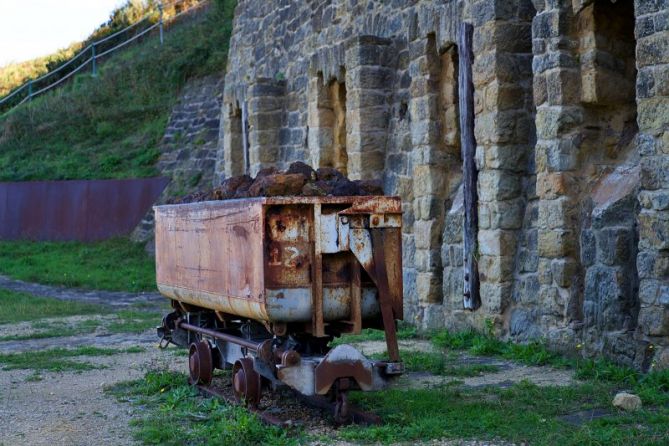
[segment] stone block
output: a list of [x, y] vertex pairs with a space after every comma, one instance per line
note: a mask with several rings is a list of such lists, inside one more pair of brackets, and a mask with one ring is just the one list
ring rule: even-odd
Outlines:
[[548, 140], [558, 138], [575, 129], [583, 120], [583, 111], [581, 107], [573, 106], [544, 106], [537, 107], [536, 121], [537, 135], [539, 138]]
[[478, 247], [480, 255], [499, 256], [513, 256], [515, 251], [517, 236], [515, 231], [501, 230], [480, 230], [478, 234]]
[[647, 37], [641, 38], [636, 42], [636, 62], [638, 67], [644, 67], [648, 65], [657, 65], [669, 63], [669, 32], [664, 31], [655, 33]]
[[643, 250], [648, 249], [661, 251], [665, 251], [669, 250], [669, 213], [662, 211], [648, 211], [644, 210], [638, 214], [639, 242], [639, 249]]
[[441, 304], [428, 304], [423, 310], [423, 316], [421, 325], [421, 329], [425, 331], [430, 331], [437, 330], [443, 328], [445, 323], [444, 312], [444, 306]]
[[551, 200], [565, 195], [573, 188], [574, 184], [573, 174], [569, 172], [539, 172], [537, 175], [537, 195], [541, 198]]
[[438, 248], [431, 249], [417, 249], [415, 255], [415, 268], [420, 272], [440, 272], [442, 269], [441, 254], [441, 250]]
[[478, 261], [480, 280], [487, 282], [510, 282], [513, 278], [513, 274], [514, 260], [513, 256], [499, 256], [481, 255]]
[[517, 198], [521, 192], [521, 176], [505, 171], [497, 170], [485, 170], [479, 173], [478, 180], [478, 187], [479, 199], [483, 202], [489, 202], [501, 200], [507, 200]]
[[489, 213], [490, 229], [519, 229], [522, 227], [524, 206], [524, 200], [519, 198], [510, 200], [494, 202], [489, 203], [484, 206]]
[[580, 250], [581, 262], [585, 267], [593, 265], [596, 259], [597, 253], [597, 245], [596, 241], [595, 234], [592, 230], [584, 230], [581, 232], [580, 243]]
[[481, 282], [480, 287], [480, 292], [482, 304], [482, 308], [479, 311], [483, 310], [484, 313], [492, 315], [503, 313], [509, 304], [511, 299], [511, 282], [502, 283], [492, 282]]
[[485, 148], [484, 152], [485, 166], [490, 169], [499, 169], [522, 173], [526, 171], [528, 153], [529, 151], [527, 145], [493, 145]]
[[540, 338], [542, 334], [541, 329], [536, 324], [536, 315], [534, 312], [521, 308], [516, 308], [512, 310], [509, 322], [510, 335], [514, 338], [520, 340], [531, 340]]
[[437, 273], [422, 273], [418, 272], [416, 278], [416, 290], [419, 303], [424, 304], [442, 303], [443, 300], [442, 291], [441, 275]]
[[597, 260], [606, 265], [623, 265], [628, 263], [631, 257], [633, 249], [634, 237], [633, 230], [624, 228], [607, 228], [596, 232], [597, 246]]
[[574, 226], [576, 221], [576, 214], [578, 207], [574, 205], [573, 200], [569, 197], [563, 196], [553, 200], [541, 200], [539, 203], [538, 227], [544, 229], [570, 228]]
[[346, 70], [346, 82], [347, 92], [357, 89], [386, 90], [392, 85], [393, 73], [391, 69], [379, 66], [364, 66]]
[[642, 251], [637, 256], [636, 266], [638, 273], [640, 279], [669, 279], [669, 253], [650, 251]]
[[664, 97], [652, 97], [654, 98], [640, 99], [637, 102], [638, 122], [640, 131], [654, 134], [658, 134], [664, 131], [667, 120], [666, 118], [669, 114], [669, 105]]
[[639, 313], [638, 324], [645, 335], [652, 336], [669, 336], [669, 309], [653, 306], [642, 306]]
[[630, 322], [627, 318], [631, 318], [630, 312], [633, 306], [633, 299], [630, 278], [620, 267], [595, 266], [588, 268], [585, 278], [584, 301], [589, 304], [584, 306], [585, 324], [603, 330], [618, 330], [625, 329]]
[[437, 220], [416, 220], [414, 223], [414, 229], [416, 248], [419, 249], [429, 249], [439, 247], [441, 238], [441, 226]]
[[431, 165], [416, 165], [413, 170], [414, 188], [414, 197], [435, 196], [439, 196], [445, 191], [446, 183], [446, 172], [444, 168]]
[[575, 252], [575, 235], [573, 231], [556, 229], [552, 230], [543, 229], [539, 229], [538, 234], [538, 252], [541, 257], [550, 258], [555, 258], [573, 256]]
[[576, 261], [566, 258], [568, 259], [554, 259], [551, 263], [551, 272], [554, 282], [559, 286], [565, 288], [570, 287], [578, 272], [578, 265]]

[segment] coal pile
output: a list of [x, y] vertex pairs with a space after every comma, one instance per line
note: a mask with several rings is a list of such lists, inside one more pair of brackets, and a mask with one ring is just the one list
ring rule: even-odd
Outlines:
[[329, 167], [325, 167], [315, 170], [303, 162], [296, 162], [291, 164], [284, 173], [273, 167], [263, 169], [253, 178], [248, 175], [242, 175], [229, 178], [223, 181], [221, 186], [209, 191], [190, 194], [172, 201], [172, 203], [187, 203], [204, 201], [236, 199], [254, 197], [293, 196], [358, 196], [383, 195], [383, 189], [379, 180], [350, 180], [337, 170]]

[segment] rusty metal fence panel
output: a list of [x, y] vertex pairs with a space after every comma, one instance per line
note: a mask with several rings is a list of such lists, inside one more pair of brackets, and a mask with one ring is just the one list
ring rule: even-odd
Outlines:
[[47, 241], [75, 240], [80, 241], [95, 241], [128, 234], [134, 229], [157, 199], [170, 180], [164, 177], [142, 179], [16, 182], [0, 183], [0, 239], [7, 240], [25, 239]]

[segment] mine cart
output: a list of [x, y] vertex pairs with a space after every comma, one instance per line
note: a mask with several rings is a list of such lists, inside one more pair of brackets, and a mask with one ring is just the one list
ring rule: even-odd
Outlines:
[[[214, 368], [232, 368], [232, 380], [236, 397], [250, 405], [257, 404], [263, 389], [286, 385], [305, 395], [326, 395], [337, 401], [336, 416], [346, 418], [346, 390], [379, 390], [403, 371], [397, 344], [395, 321], [402, 318], [401, 200], [396, 197], [266, 197], [160, 206], [155, 207], [155, 234], [158, 290], [171, 300], [174, 311], [165, 317], [158, 333], [165, 342], [188, 347], [191, 383], [207, 385], [211, 382]], [[362, 328], [384, 328], [389, 360], [370, 360], [350, 345], [329, 346], [332, 339], [346, 333], [360, 333]]]

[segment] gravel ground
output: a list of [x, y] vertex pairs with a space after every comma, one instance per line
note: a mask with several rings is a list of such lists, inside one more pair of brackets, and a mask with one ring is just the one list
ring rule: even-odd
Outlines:
[[79, 357], [83, 361], [104, 365], [108, 368], [81, 372], [41, 372], [42, 380], [34, 382], [26, 379], [34, 373], [29, 370], [0, 371], [0, 444], [84, 446], [96, 444], [103, 445], [133, 445], [129, 423], [132, 414], [128, 405], [118, 403], [113, 396], [104, 393], [104, 387], [118, 382], [141, 378], [150, 367], [171, 367], [172, 356], [155, 348], [156, 343], [130, 341], [113, 345], [118, 348], [141, 345], [147, 349], [145, 353], [119, 354], [108, 357]]

